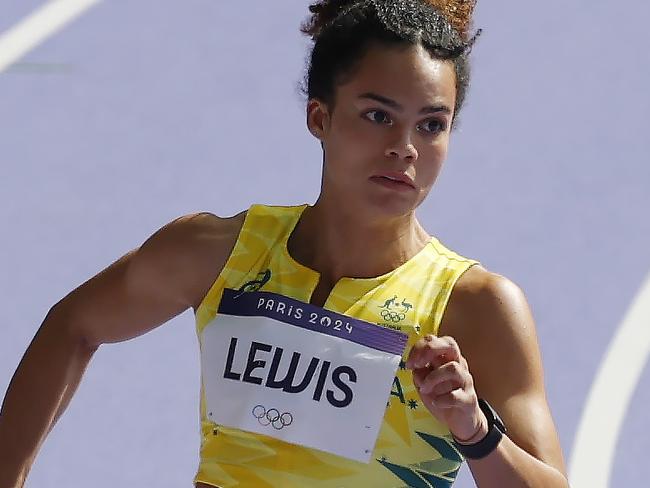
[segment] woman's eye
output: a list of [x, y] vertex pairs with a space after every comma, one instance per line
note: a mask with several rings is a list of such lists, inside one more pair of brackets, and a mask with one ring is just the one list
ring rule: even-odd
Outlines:
[[381, 124], [390, 124], [391, 122], [389, 117], [387, 113], [379, 110], [372, 110], [365, 113], [364, 117], [373, 122]]
[[418, 127], [423, 129], [424, 131], [433, 134], [446, 131], [446, 124], [436, 119], [432, 119], [425, 122]]

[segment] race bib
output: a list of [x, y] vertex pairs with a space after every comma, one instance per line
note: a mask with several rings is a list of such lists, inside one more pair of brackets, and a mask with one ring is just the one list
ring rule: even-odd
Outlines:
[[277, 294], [266, 292], [245, 292], [225, 288], [216, 317], [201, 332], [201, 355], [202, 377], [208, 418], [216, 423], [277, 438], [287, 442], [321, 450], [365, 463], [369, 462], [379, 431], [394, 378], [408, 339], [406, 334], [330, 311]]

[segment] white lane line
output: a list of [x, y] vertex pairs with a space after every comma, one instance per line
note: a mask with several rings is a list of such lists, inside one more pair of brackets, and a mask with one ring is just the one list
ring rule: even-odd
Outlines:
[[102, 0], [52, 0], [30, 14], [23, 20], [0, 35], [0, 73], [23, 56], [32, 49], [60, 30], [87, 10]]
[[587, 399], [579, 425], [573, 447], [569, 472], [569, 479], [573, 488], [607, 488], [614, 461], [618, 438], [635, 388], [639, 381], [650, 352], [650, 274], [633, 302], [609, 347], [599, 369]]

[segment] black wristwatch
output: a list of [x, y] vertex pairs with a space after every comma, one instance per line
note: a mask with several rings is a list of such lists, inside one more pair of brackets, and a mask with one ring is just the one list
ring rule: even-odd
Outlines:
[[473, 444], [460, 444], [454, 440], [454, 445], [459, 452], [467, 459], [479, 459], [484, 457], [491, 453], [497, 446], [506, 432], [505, 425], [496, 412], [485, 400], [479, 398], [478, 404], [488, 420], [488, 433], [483, 439]]

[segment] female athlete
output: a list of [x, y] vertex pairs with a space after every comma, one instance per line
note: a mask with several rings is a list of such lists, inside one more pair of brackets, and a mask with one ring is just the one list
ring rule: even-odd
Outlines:
[[[302, 28], [314, 41], [306, 82], [308, 129], [323, 147], [322, 189], [315, 204], [286, 207], [256, 205], [230, 219], [204, 213], [183, 216], [164, 226], [142, 244], [53, 305], [25, 354], [9, 386], [0, 417], [0, 488], [22, 487], [42, 443], [70, 401], [91, 358], [100, 346], [141, 336], [192, 306], [200, 338], [209, 325], [220, 325], [219, 309], [226, 289], [243, 294], [265, 292], [407, 333], [407, 347], [386, 399], [380, 430], [368, 463], [211, 421], [202, 393], [200, 464], [194, 480], [196, 487], [320, 487], [327, 488], [450, 487], [464, 459], [481, 488], [568, 487], [559, 442], [546, 399], [534, 322], [523, 292], [513, 282], [448, 249], [426, 231], [413, 214], [434, 185], [445, 159], [454, 123], [463, 104], [469, 81], [468, 55], [476, 37], [469, 30], [475, 0], [321, 0], [310, 6], [311, 15]], [[245, 377], [254, 385], [270, 361], [270, 348], [256, 343]], [[259, 404], [253, 411], [260, 418], [272, 412]], [[203, 386], [210, 385], [212, 372], [203, 370]], [[290, 424], [294, 416], [286, 414], [277, 428]], [[230, 379], [239, 380], [243, 375], [227, 368]], [[330, 429], [313, 420], [312, 430]], [[273, 412], [269, 421], [280, 421], [280, 411]], [[209, 346], [202, 342], [202, 354], [209, 354]]]

